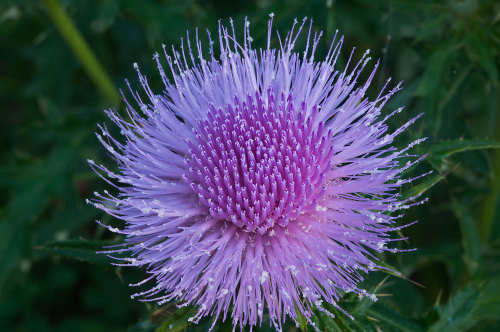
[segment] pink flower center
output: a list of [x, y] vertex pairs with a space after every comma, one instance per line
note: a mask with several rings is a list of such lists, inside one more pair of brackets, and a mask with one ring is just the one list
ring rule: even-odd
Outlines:
[[215, 219], [228, 220], [247, 232], [256, 231], [263, 235], [277, 223], [284, 227], [300, 214], [317, 207], [316, 200], [324, 194], [323, 186], [326, 173], [331, 166], [329, 161], [333, 152], [331, 145], [331, 132], [325, 133], [323, 123], [315, 124], [317, 110], [313, 108], [312, 114], [306, 118], [305, 104], [300, 112], [296, 112], [291, 98], [276, 104], [272, 93], [268, 93], [268, 99], [265, 103], [259, 94], [254, 97], [248, 96], [246, 101], [240, 102], [236, 97], [232, 105], [227, 105], [224, 109], [212, 107], [207, 118], [198, 120], [198, 128], [193, 130], [198, 142], [188, 142], [191, 155], [187, 162], [189, 166], [189, 174], [185, 177], [203, 205], [207, 207], [210, 215]]

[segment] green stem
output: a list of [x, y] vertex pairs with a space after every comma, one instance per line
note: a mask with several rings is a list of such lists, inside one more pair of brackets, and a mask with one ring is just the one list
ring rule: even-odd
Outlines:
[[57, 0], [44, 0], [45, 5], [53, 22], [61, 34], [92, 80], [100, 91], [114, 106], [118, 106], [120, 102], [120, 95], [109, 77], [94, 55], [82, 36], [76, 28], [71, 19], [64, 11]]
[[[492, 153], [493, 161], [493, 177], [491, 185], [491, 191], [484, 201], [481, 211], [479, 228], [482, 239], [486, 245], [489, 241], [491, 230], [495, 216], [498, 198], [500, 193], [500, 149], [493, 149]], [[496, 141], [500, 141], [500, 108], [496, 115], [495, 137]], [[500, 105], [500, 101], [496, 102]]]

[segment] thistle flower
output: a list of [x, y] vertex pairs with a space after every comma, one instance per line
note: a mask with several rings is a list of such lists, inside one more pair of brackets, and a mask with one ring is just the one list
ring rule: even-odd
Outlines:
[[102, 225], [125, 236], [124, 243], [105, 252], [119, 253], [120, 265], [143, 267], [149, 277], [135, 285], [152, 284], [151, 289], [132, 295], [146, 301], [162, 303], [175, 300], [184, 305], [194, 305], [199, 309], [189, 321], [198, 322], [204, 315], [225, 320], [229, 315], [235, 327], [262, 324], [265, 312], [276, 329], [280, 330], [287, 316], [296, 321], [299, 312], [314, 326], [311, 317], [313, 308], [333, 315], [321, 306], [324, 301], [336, 306], [342, 295], [349, 291], [377, 299], [358, 287], [364, 273], [383, 268], [378, 264], [374, 252], [398, 251], [387, 246], [392, 240], [390, 232], [402, 228], [393, 226], [398, 217], [387, 213], [415, 204], [401, 198], [396, 189], [413, 179], [400, 179], [401, 174], [420, 159], [400, 165], [400, 159], [408, 157], [407, 150], [423, 140], [418, 140], [399, 150], [392, 146], [393, 139], [418, 118], [413, 118], [394, 132], [388, 132], [387, 119], [401, 108], [381, 118], [381, 110], [391, 96], [400, 89], [400, 84], [384, 93], [389, 80], [374, 101], [364, 97], [378, 66], [378, 62], [364, 83], [358, 84], [359, 76], [369, 60], [367, 51], [352, 67], [353, 52], [344, 70], [334, 69], [344, 39], [335, 37], [325, 60], [315, 61], [314, 56], [321, 34], [308, 32], [307, 45], [301, 54], [292, 51], [306, 20], [293, 26], [278, 49], [271, 48], [272, 14], [265, 49], [254, 49], [246, 19], [242, 44], [236, 41], [232, 21], [229, 29], [219, 24], [220, 55], [216, 57], [211, 38], [208, 59], [203, 56], [201, 42], [196, 38], [197, 53], [192, 51], [189, 39], [169, 55], [163, 47], [172, 78], [168, 79], [159, 55], [154, 56], [166, 90], [155, 95], [135, 63], [147, 101], [129, 87], [136, 105], [125, 99], [129, 120], [125, 120], [114, 111], [106, 112], [125, 137], [122, 141], [112, 138], [104, 125], [97, 137], [119, 164], [117, 173], [90, 160], [91, 167], [119, 191], [119, 195], [99, 194], [90, 203], [125, 222], [122, 230]]

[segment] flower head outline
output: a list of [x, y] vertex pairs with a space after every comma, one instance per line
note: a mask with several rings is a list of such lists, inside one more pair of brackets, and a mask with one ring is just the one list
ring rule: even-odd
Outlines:
[[229, 314], [235, 326], [262, 324], [264, 311], [278, 331], [287, 316], [296, 321], [299, 312], [314, 326], [310, 317], [314, 308], [332, 315], [322, 307], [323, 300], [339, 308], [337, 302], [345, 291], [377, 298], [357, 286], [367, 271], [384, 268], [378, 264], [372, 252], [397, 251], [386, 246], [394, 240], [388, 233], [403, 227], [393, 225], [398, 217], [387, 213], [414, 205], [413, 198], [402, 199], [396, 189], [415, 179], [402, 179], [401, 174], [422, 158], [416, 158], [401, 166], [400, 161], [420, 139], [399, 150], [392, 146], [393, 139], [419, 118], [413, 118], [393, 132], [388, 133], [387, 118], [402, 111], [401, 107], [383, 118], [380, 111], [392, 95], [402, 88], [400, 83], [385, 93], [389, 80], [373, 102], [364, 96], [377, 70], [378, 62], [364, 83], [357, 82], [369, 59], [368, 50], [350, 71], [353, 52], [343, 72], [334, 69], [344, 38], [335, 36], [325, 60], [315, 61], [314, 54], [322, 33], [312, 35], [312, 20], [303, 54], [292, 52], [306, 21], [294, 24], [277, 50], [271, 47], [272, 16], [270, 17], [266, 49], [253, 49], [249, 21], [245, 20], [243, 44], [237, 43], [232, 20], [229, 29], [219, 24], [220, 56], [216, 59], [211, 38], [208, 60], [204, 58], [201, 42], [196, 38], [196, 53], [192, 51], [190, 40], [177, 51], [173, 47], [171, 55], [163, 48], [172, 79], [168, 79], [158, 53], [154, 56], [166, 90], [161, 94], [155, 94], [135, 63], [139, 79], [148, 98], [146, 102], [127, 84], [142, 114], [125, 98], [129, 121], [110, 110], [106, 114], [121, 130], [125, 143], [113, 138], [104, 125], [97, 137], [119, 164], [118, 173], [90, 160], [91, 167], [120, 191], [118, 195], [98, 194], [90, 203], [125, 222], [123, 230], [103, 225], [112, 231], [125, 235], [125, 242], [117, 248], [110, 248], [107, 253], [127, 254], [118, 265], [143, 266], [149, 276], [135, 286], [151, 283], [153, 287], [132, 296], [160, 303], [176, 300], [199, 307], [191, 321], [198, 322], [203, 316], [226, 319]]

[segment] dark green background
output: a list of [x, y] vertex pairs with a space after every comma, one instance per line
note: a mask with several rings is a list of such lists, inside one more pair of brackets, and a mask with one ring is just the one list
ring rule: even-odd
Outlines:
[[[406, 110], [391, 120], [391, 128], [395, 129], [409, 118], [423, 112], [424, 116], [396, 142], [400, 147], [423, 135], [430, 139], [415, 150], [419, 154], [429, 153], [428, 158], [408, 173], [411, 177], [433, 168], [434, 174], [405, 187], [402, 195], [424, 191], [430, 202], [410, 210], [401, 222], [420, 221], [403, 232], [411, 239], [398, 245], [403, 248], [419, 248], [414, 252], [385, 256], [384, 260], [403, 274], [404, 278], [380, 272], [371, 274], [363, 286], [380, 295], [377, 304], [348, 295], [340, 304], [356, 317], [354, 323], [338, 312], [335, 321], [322, 314], [313, 318], [323, 330], [423, 331], [498, 330], [500, 303], [500, 234], [498, 189], [500, 173], [500, 123], [498, 65], [500, 61], [500, 3], [496, 1], [414, 1], [408, 0], [372, 1], [281, 1], [207, 0], [203, 1], [61, 0], [61, 4], [89, 45], [117, 88], [125, 88], [124, 79], [128, 77], [135, 88], [140, 89], [131, 63], [138, 62], [156, 92], [163, 89], [151, 55], [164, 43], [177, 45], [187, 29], [208, 28], [215, 34], [218, 19], [234, 18], [238, 35], [242, 32], [244, 15], [249, 17], [255, 46], [265, 46], [268, 13], [275, 12], [275, 26], [283, 35], [290, 28], [293, 18], [312, 17], [314, 31], [325, 31], [316, 59], [322, 59], [336, 29], [346, 37], [340, 65], [345, 63], [352, 47], [356, 46], [356, 58], [369, 48], [373, 57], [382, 61], [370, 94], [373, 98], [387, 77], [393, 77], [393, 82], [404, 81], [404, 90], [395, 96], [386, 111], [406, 104]], [[165, 330], [206, 330], [209, 319], [196, 326], [183, 325], [190, 313], [167, 306], [159, 310], [154, 304], [144, 304], [128, 298], [136, 290], [128, 287], [128, 283], [141, 280], [141, 270], [111, 268], [107, 257], [93, 253], [104, 243], [117, 240], [92, 221], [99, 219], [106, 223], [120, 224], [84, 202], [95, 191], [102, 191], [106, 184], [91, 171], [85, 160], [89, 158], [112, 165], [93, 133], [97, 124], [106, 121], [103, 110], [113, 103], [101, 94], [55, 27], [43, 2], [3, 0], [0, 7], [0, 331], [133, 331]], [[222, 324], [216, 329], [231, 330], [230, 324]], [[496, 217], [487, 214], [496, 207]], [[302, 39], [297, 46], [299, 50], [305, 45]]]

